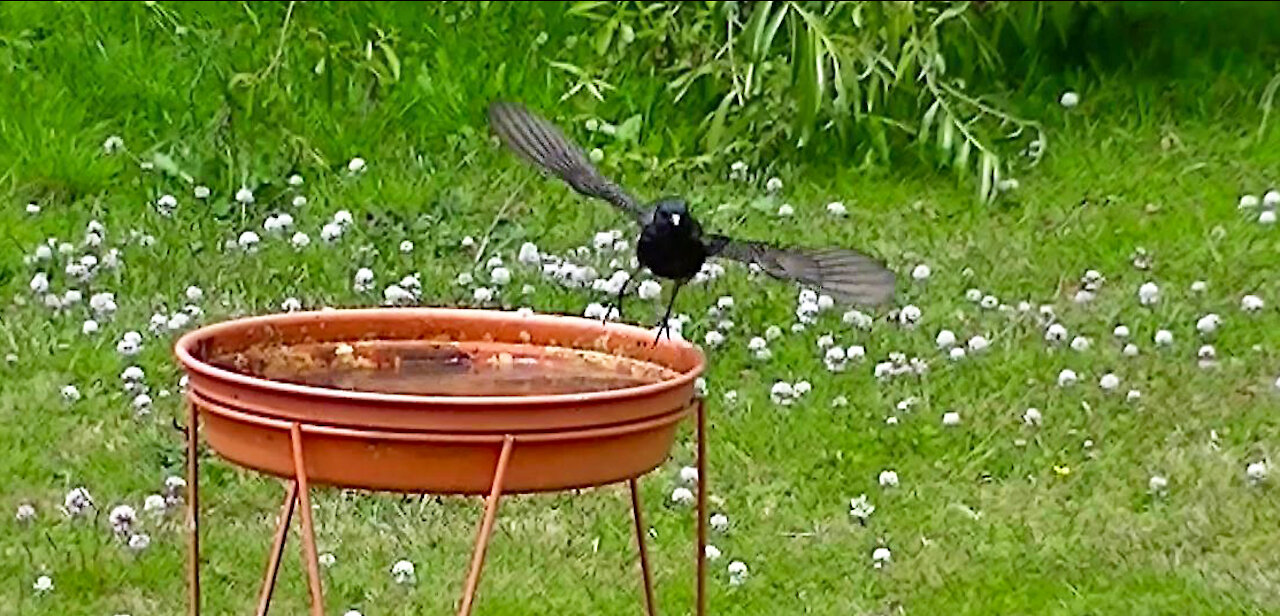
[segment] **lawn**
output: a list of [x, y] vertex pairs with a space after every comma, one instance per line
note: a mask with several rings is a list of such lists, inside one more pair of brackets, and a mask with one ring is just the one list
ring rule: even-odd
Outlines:
[[[1274, 70], [1261, 53], [1229, 53], [1153, 75], [1068, 71], [1022, 86], [1016, 104], [1051, 135], [1046, 156], [995, 204], [977, 203], [972, 187], [914, 164], [864, 167], [833, 156], [800, 157], [735, 175], [732, 156], [653, 161], [582, 127], [590, 93], [559, 103], [569, 81], [547, 65], [555, 43], [581, 24], [552, 10], [351, 4], [14, 3], [0, 6], [0, 356], [0, 554], [0, 614], [184, 614], [186, 546], [180, 498], [161, 508], [167, 477], [184, 474], [183, 403], [171, 344], [182, 331], [232, 317], [285, 310], [385, 305], [389, 285], [411, 291], [410, 303], [583, 314], [607, 294], [563, 284], [517, 258], [526, 242], [608, 276], [632, 254], [596, 245], [598, 232], [615, 231], [632, 246], [636, 228], [616, 211], [538, 175], [485, 137], [484, 107], [498, 96], [526, 101], [605, 154], [603, 168], [644, 199], [681, 193], [705, 227], [747, 238], [859, 248], [886, 260], [899, 275], [899, 300], [865, 325], [837, 304], [796, 328], [800, 290], [725, 262], [723, 274], [681, 291], [682, 334], [707, 352], [711, 507], [729, 523], [709, 536], [721, 556], [710, 563], [710, 614], [1280, 614], [1280, 379], [1280, 237], [1269, 192], [1280, 183], [1280, 132], [1260, 129], [1263, 91]], [[481, 507], [476, 499], [371, 495], [318, 489], [313, 498], [329, 614], [445, 614], [454, 610]], [[519, 496], [503, 502], [475, 614], [640, 614], [642, 599], [625, 489], [607, 488], [580, 495]], [[282, 489], [278, 482], [239, 470], [205, 451], [202, 463], [206, 614], [247, 614], [254, 605]], [[661, 614], [692, 613], [694, 508], [671, 499], [692, 459], [692, 426], [685, 426], [670, 461], [643, 480]], [[295, 535], [283, 565], [274, 614], [305, 614], [307, 596]], [[649, 327], [662, 314], [662, 297], [627, 297], [625, 319]], [[366, 55], [364, 42], [395, 30], [396, 57]], [[111, 512], [123, 504], [137, 511], [127, 532], [113, 532]], [[391, 570], [400, 559], [414, 563], [414, 580], [399, 584]], [[921, 369], [891, 377], [883, 364], [897, 358]], [[850, 513], [860, 494], [875, 508], [864, 520]], [[72, 491], [84, 487], [93, 501], [77, 515]], [[863, 351], [830, 366], [829, 347]], [[664, 118], [645, 117], [645, 130], [657, 134]], [[1058, 102], [1068, 89], [1080, 98], [1071, 108]], [[745, 563], [746, 576], [730, 576], [730, 562]]]

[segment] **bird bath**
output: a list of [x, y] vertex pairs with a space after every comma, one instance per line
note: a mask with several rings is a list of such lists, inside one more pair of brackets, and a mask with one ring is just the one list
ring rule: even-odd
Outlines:
[[486, 496], [484, 511], [458, 614], [470, 614], [499, 500], [504, 495], [567, 490], [629, 482], [647, 610], [655, 613], [637, 480], [667, 460], [680, 421], [697, 411], [698, 491], [697, 613], [703, 613], [705, 523], [704, 416], [693, 385], [706, 363], [700, 351], [688, 342], [664, 340], [655, 345], [650, 329], [577, 317], [452, 308], [387, 308], [288, 313], [226, 321], [193, 331], [178, 340], [174, 351], [188, 378], [188, 519], [191, 535], [190, 614], [200, 613], [197, 446], [200, 428], [213, 451], [231, 463], [284, 479], [288, 486], [256, 613], [266, 615], [295, 503], [300, 512], [313, 615], [324, 614], [309, 496], [309, 486], [322, 485], [375, 491]]

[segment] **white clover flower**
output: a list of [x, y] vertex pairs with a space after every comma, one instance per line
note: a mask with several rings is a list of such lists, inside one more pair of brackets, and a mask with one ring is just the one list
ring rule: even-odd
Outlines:
[[828, 203], [826, 207], [828, 214], [838, 217], [843, 217], [847, 215], [847, 210], [843, 203], [839, 202]]
[[899, 320], [901, 325], [909, 328], [914, 326], [918, 323], [922, 316], [922, 310], [914, 305], [908, 305], [903, 307], [899, 314]]
[[133, 399], [132, 404], [136, 412], [141, 415], [149, 413], [152, 405], [152, 399], [147, 393], [140, 393]]
[[1241, 308], [1247, 312], [1256, 312], [1262, 310], [1264, 306], [1263, 300], [1259, 297], [1255, 295], [1245, 295], [1241, 301]]
[[593, 148], [589, 151], [588, 155], [591, 162], [598, 164], [604, 159], [605, 155], [604, 151], [600, 148]]
[[748, 345], [748, 350], [754, 351], [758, 351], [767, 347], [767, 343], [765, 339], [760, 337], [754, 337], [749, 340]]
[[150, 494], [144, 500], [144, 512], [157, 515], [163, 513], [166, 508], [166, 503], [164, 497], [159, 494]]
[[348, 171], [353, 174], [363, 172], [366, 168], [366, 162], [361, 157], [353, 157], [348, 164]]
[[364, 292], [370, 289], [374, 280], [374, 273], [370, 268], [362, 267], [357, 270], [354, 276], [353, 282], [356, 291]]
[[245, 231], [237, 238], [237, 245], [242, 249], [247, 250], [253, 250], [260, 241], [258, 234], [252, 231]]
[[873, 324], [872, 317], [858, 310], [849, 310], [842, 315], [842, 322], [858, 329], [870, 329]]
[[73, 517], [81, 515], [94, 506], [93, 498], [87, 489], [83, 487], [77, 487], [68, 492], [64, 499], [64, 503], [63, 508], [68, 515]]
[[37, 214], [41, 212], [41, 206], [33, 202], [26, 205], [26, 213], [33, 215]]
[[171, 210], [177, 207], [178, 203], [176, 197], [170, 194], [164, 194], [157, 200], [156, 205], [163, 210]]
[[1191, 283], [1190, 290], [1194, 293], [1204, 293], [1207, 289], [1207, 282], [1202, 280], [1198, 280]]
[[946, 349], [955, 345], [956, 341], [956, 335], [951, 331], [943, 328], [937, 335], [935, 339], [936, 345], [941, 349]]
[[794, 208], [789, 204], [783, 204], [778, 208], [777, 215], [781, 217], [791, 217], [794, 213]]
[[1240, 196], [1238, 207], [1240, 209], [1245, 209], [1257, 207], [1260, 202], [1257, 195], [1249, 194]]
[[810, 383], [802, 380], [796, 383], [793, 387], [793, 392], [797, 397], [805, 395], [811, 391], [812, 387]]
[[21, 523], [28, 522], [36, 517], [36, 509], [30, 503], [22, 503], [17, 508], [15, 516], [16, 520]]
[[1059, 101], [1062, 106], [1069, 109], [1078, 106], [1080, 99], [1078, 93], [1071, 91], [1067, 91], [1062, 94]]
[[1276, 224], [1277, 219], [1277, 215], [1275, 210], [1269, 209], [1259, 213], [1257, 220], [1259, 224], [1267, 226]]
[[959, 413], [954, 411], [945, 412], [942, 418], [942, 422], [943, 426], [952, 427], [957, 426], [961, 423], [961, 419]]
[[1116, 389], [1120, 383], [1120, 378], [1113, 373], [1106, 373], [1099, 379], [1099, 385], [1103, 390], [1110, 391]]
[[748, 568], [744, 562], [735, 560], [728, 565], [727, 571], [729, 575], [729, 584], [732, 586], [738, 586], [744, 584], [748, 576]]
[[143, 380], [145, 377], [144, 371], [139, 366], [129, 366], [120, 375], [121, 380], [127, 382], [135, 382]]
[[73, 403], [78, 401], [81, 399], [81, 395], [78, 389], [73, 385], [66, 385], [61, 390], [62, 397], [67, 401]]
[[1152, 305], [1158, 302], [1159, 298], [1159, 287], [1153, 282], [1148, 281], [1142, 284], [1138, 290], [1138, 297], [1141, 305]]
[[1082, 289], [1077, 291], [1073, 297], [1073, 301], [1078, 304], [1088, 303], [1094, 300], [1096, 297], [1095, 293], [1088, 290]]
[[286, 297], [281, 304], [281, 309], [285, 312], [294, 312], [302, 310], [302, 303], [297, 297]]
[[1066, 387], [1074, 384], [1078, 379], [1077, 373], [1070, 369], [1064, 369], [1059, 373], [1058, 380], [1058, 385], [1061, 387]]
[[496, 285], [501, 286], [508, 284], [511, 279], [511, 273], [506, 267], [495, 267], [490, 273], [491, 282]]
[[242, 187], [235, 193], [235, 200], [240, 203], [245, 204], [254, 202], [254, 196], [251, 190], [246, 187]]
[[715, 513], [709, 519], [709, 524], [712, 530], [716, 532], [725, 532], [729, 525], [729, 520], [727, 516], [722, 513]]
[[141, 342], [126, 338], [124, 338], [117, 342], [117, 352], [122, 355], [129, 356], [136, 355], [141, 349]]
[[694, 500], [694, 493], [687, 488], [683, 487], [676, 487], [671, 494], [670, 499], [673, 504], [682, 505], [686, 505], [691, 504]]
[[1246, 471], [1246, 478], [1252, 484], [1259, 484], [1267, 480], [1269, 473], [1269, 465], [1264, 461], [1258, 461], [1248, 464]]
[[1068, 334], [1067, 329], [1059, 323], [1053, 323], [1046, 329], [1045, 336], [1045, 340], [1052, 343], [1056, 343], [1065, 340]]
[[892, 470], [885, 470], [879, 473], [878, 480], [879, 485], [883, 487], [897, 487], [899, 484], [899, 479], [897, 473]]
[[925, 264], [918, 264], [913, 269], [911, 275], [914, 280], [921, 281], [928, 279], [931, 274], [931, 270], [929, 266]]
[[824, 363], [829, 372], [839, 372], [845, 369], [847, 360], [846, 351], [841, 347], [835, 346], [830, 348], [825, 352], [824, 359]]
[[318, 555], [318, 563], [322, 566], [328, 568], [333, 566], [336, 562], [336, 557], [332, 553], [326, 552]]
[[472, 248], [475, 244], [475, 239], [471, 236], [465, 236], [461, 241], [461, 246], [464, 248]]
[[1201, 346], [1198, 350], [1197, 355], [1198, 359], [1205, 362], [1211, 361], [1216, 358], [1216, 349], [1211, 345], [1206, 345]]
[[354, 609], [346, 611], [343, 616], [363, 616], [363, 614], [357, 610]]
[[967, 355], [967, 353], [963, 347], [952, 347], [948, 353], [949, 359], [953, 361], [958, 361], [965, 358]]
[[680, 481], [686, 484], [693, 484], [697, 483], [698, 477], [698, 471], [696, 467], [689, 466], [685, 466], [680, 469], [679, 474]]
[[193, 190], [193, 196], [197, 199], [207, 199], [211, 194], [211, 190], [207, 186], [201, 185], [196, 185]]
[[40, 575], [33, 584], [33, 589], [36, 593], [41, 594], [46, 593], [52, 590], [54, 586], [53, 582], [50, 576], [46, 575]]
[[1083, 352], [1089, 349], [1091, 345], [1090, 339], [1084, 336], [1076, 336], [1071, 340], [1070, 346], [1074, 351]]
[[1042, 418], [1042, 414], [1037, 408], [1032, 407], [1025, 410], [1022, 416], [1024, 423], [1028, 425], [1037, 426], [1041, 424]]
[[1135, 343], [1128, 343], [1123, 347], [1122, 351], [1123, 355], [1131, 357], [1139, 355], [1139, 350]]
[[889, 549], [885, 547], [877, 547], [872, 554], [873, 566], [876, 568], [881, 568], [891, 560], [891, 553]]
[[493, 289], [486, 287], [477, 287], [473, 292], [473, 298], [476, 302], [485, 303], [493, 300], [494, 294]]
[[1124, 325], [1118, 325], [1113, 329], [1113, 334], [1116, 338], [1121, 339], [1127, 339], [1130, 335], [1130, 331], [1128, 327]]
[[993, 295], [987, 294], [980, 300], [979, 305], [984, 309], [995, 309], [999, 304], [998, 298]]
[[724, 341], [724, 337], [722, 333], [715, 330], [706, 332], [704, 339], [705, 344], [710, 347], [719, 347]]
[[111, 510], [108, 517], [109, 522], [113, 530], [117, 533], [123, 535], [129, 533], [136, 519], [136, 512], [133, 507], [126, 505], [119, 505]]
[[706, 559], [711, 561], [718, 560], [722, 555], [721, 551], [715, 546], [710, 544], [704, 545], [704, 555]]
[[407, 584], [412, 583], [416, 580], [414, 564], [407, 560], [399, 560], [391, 567], [391, 574], [396, 584]]
[[145, 533], [138, 533], [130, 536], [128, 542], [128, 546], [130, 550], [137, 552], [145, 550], [150, 545], [151, 541], [150, 537]]
[[32, 292], [38, 294], [42, 294], [47, 292], [49, 287], [49, 281], [47, 275], [43, 272], [37, 272], [32, 278], [29, 284], [29, 287]]
[[44, 244], [42, 244], [37, 246], [34, 252], [34, 259], [38, 261], [47, 261], [52, 259], [53, 253], [52, 248]]
[[985, 351], [989, 346], [989, 341], [984, 336], [976, 335], [969, 339], [968, 346], [969, 351], [973, 353], [979, 353]]
[[767, 180], [766, 185], [766, 190], [770, 192], [776, 192], [782, 189], [783, 183], [781, 179], [777, 177], [772, 177]]
[[124, 148], [124, 143], [122, 138], [117, 135], [110, 135], [103, 142], [102, 147], [105, 154], [112, 154]]
[[1168, 346], [1173, 344], [1174, 338], [1172, 332], [1165, 329], [1161, 329], [1156, 332], [1153, 339], [1156, 345], [1161, 346]]
[[181, 312], [177, 312], [168, 317], [166, 325], [169, 330], [174, 331], [180, 330], [186, 327], [190, 321], [190, 317], [188, 314]]
[[1280, 204], [1280, 191], [1273, 189], [1267, 191], [1263, 196], [1262, 201], [1263, 205], [1269, 208], [1274, 208]]
[[773, 403], [785, 406], [789, 406], [793, 401], [796, 396], [794, 389], [791, 384], [784, 381], [777, 381], [771, 388], [770, 393], [770, 397]]
[[296, 187], [300, 186], [305, 182], [301, 175], [295, 173], [290, 175], [287, 179], [287, 184], [292, 187]]
[[391, 284], [384, 291], [384, 302], [389, 305], [405, 304], [410, 303], [415, 299], [413, 293], [396, 284]]
[[966, 300], [975, 303], [979, 303], [983, 297], [983, 293], [979, 289], [971, 288], [966, 291], [965, 296]]
[[1196, 325], [1196, 329], [1203, 335], [1208, 335], [1214, 333], [1221, 321], [1221, 318], [1216, 314], [1210, 313], [1197, 320]]
[[855, 498], [850, 499], [850, 515], [861, 521], [865, 521], [875, 511], [875, 507], [870, 503], [866, 494], [864, 493]]
[[1127, 392], [1126, 397], [1126, 402], [1135, 402], [1140, 400], [1142, 393], [1138, 390], [1132, 389]]

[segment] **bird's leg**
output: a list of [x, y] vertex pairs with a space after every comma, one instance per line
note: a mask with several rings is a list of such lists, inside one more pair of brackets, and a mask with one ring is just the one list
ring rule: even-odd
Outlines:
[[636, 268], [622, 285], [616, 296], [610, 303], [605, 306], [603, 322], [607, 323], [611, 311], [616, 308], [618, 312], [618, 321], [622, 320], [623, 299], [628, 287], [631, 282], [639, 272], [639, 268]]
[[669, 340], [670, 340], [669, 322], [677, 296], [685, 281], [677, 280], [674, 285], [670, 298], [663, 317], [657, 326], [658, 332], [653, 344], [655, 347], [661, 338], [665, 331]]

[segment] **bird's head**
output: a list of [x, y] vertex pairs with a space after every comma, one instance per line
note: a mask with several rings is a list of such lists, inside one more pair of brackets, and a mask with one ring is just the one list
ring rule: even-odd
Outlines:
[[687, 205], [685, 201], [676, 197], [671, 197], [662, 199], [656, 203], [654, 211], [655, 222], [678, 228], [689, 225], [692, 221], [689, 215]]

